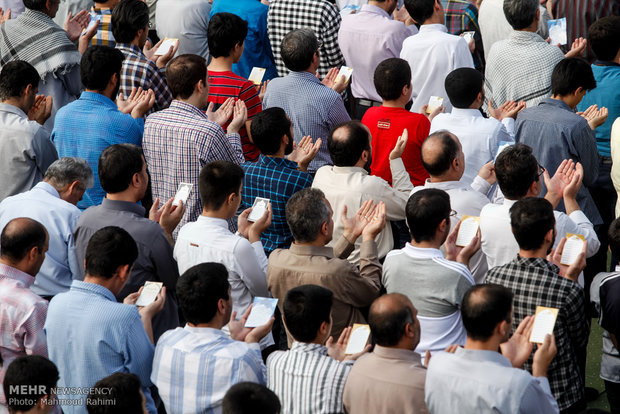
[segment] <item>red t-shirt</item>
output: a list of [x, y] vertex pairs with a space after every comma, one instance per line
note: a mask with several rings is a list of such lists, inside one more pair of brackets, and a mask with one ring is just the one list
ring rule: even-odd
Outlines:
[[[208, 103], [221, 104], [227, 99], [231, 97], [243, 100], [246, 104], [249, 121], [262, 110], [262, 104], [258, 95], [258, 92], [252, 82], [237, 75], [230, 71], [208, 71], [209, 91]], [[257, 147], [249, 140], [245, 125], [239, 130], [244, 156], [246, 161], [256, 161], [260, 153]], [[222, 126], [225, 131], [232, 120], [231, 114], [231, 118]], [[220, 105], [215, 105], [216, 109]]]
[[381, 106], [368, 109], [361, 122], [369, 128], [372, 136], [372, 155], [371, 174], [382, 178], [392, 184], [392, 177], [389, 162], [389, 155], [403, 131], [406, 127], [409, 135], [402, 159], [406, 169], [414, 186], [423, 185], [429, 175], [423, 167], [421, 161], [421, 145], [428, 135], [430, 130], [430, 123], [424, 115], [411, 112], [403, 108], [394, 108]]

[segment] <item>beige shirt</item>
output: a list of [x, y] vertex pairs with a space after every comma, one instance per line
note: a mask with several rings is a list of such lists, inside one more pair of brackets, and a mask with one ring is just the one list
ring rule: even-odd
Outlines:
[[[376, 203], [383, 201], [386, 206], [386, 216], [389, 221], [405, 220], [405, 207], [413, 186], [401, 158], [389, 161], [393, 179], [393, 186], [391, 186], [382, 178], [370, 175], [365, 169], [357, 167], [322, 166], [317, 172], [313, 182], [312, 187], [323, 191], [333, 210], [334, 225], [333, 238], [328, 247], [335, 247], [335, 241], [339, 239], [344, 230], [341, 218], [344, 207], [346, 205], [348, 218], [354, 215], [364, 202], [371, 199]], [[388, 222], [384, 229], [376, 238], [379, 259], [385, 257], [393, 247], [393, 238], [391, 226]], [[353, 252], [349, 255], [348, 260], [352, 263], [359, 265], [361, 237], [356, 242]]]
[[[612, 126], [610, 142], [611, 148], [612, 165], [611, 172], [611, 178], [617, 193], [620, 195], [620, 118], [617, 118], [614, 122]], [[615, 215], [618, 217], [620, 216], [620, 196], [616, 205]]]
[[415, 352], [408, 350], [384, 347], [377, 345], [372, 353], [365, 354], [357, 360], [349, 374], [344, 390], [343, 399], [346, 413], [363, 414], [395, 413], [404, 414], [424, 414], [428, 413], [425, 401], [425, 391], [426, 369], [421, 362], [420, 355]]
[[[341, 236], [334, 248], [323, 246], [303, 246], [293, 243], [289, 249], [277, 249], [272, 252], [269, 258], [267, 273], [268, 287], [274, 298], [278, 298], [278, 306], [281, 312], [285, 296], [290, 289], [305, 284], [312, 284], [322, 286], [331, 290], [333, 294], [332, 316], [333, 322], [331, 335], [337, 340], [344, 328], [356, 323], [366, 323], [365, 318], [358, 308], [369, 306], [380, 294], [382, 268], [378, 260], [376, 243], [372, 241], [362, 242], [360, 252], [360, 269], [346, 260], [354, 246]], [[292, 339], [287, 331], [290, 346]]]

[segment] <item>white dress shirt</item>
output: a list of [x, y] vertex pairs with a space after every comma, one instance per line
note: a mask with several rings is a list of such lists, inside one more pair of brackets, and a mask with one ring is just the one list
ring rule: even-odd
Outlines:
[[[514, 259], [519, 251], [519, 247], [512, 233], [510, 222], [510, 207], [515, 204], [517, 200], [505, 199], [503, 204], [489, 204], [483, 208], [480, 214], [480, 227], [482, 239], [482, 249], [486, 256], [489, 269], [506, 264]], [[567, 233], [580, 234], [584, 236], [587, 243], [586, 257], [590, 257], [598, 251], [600, 244], [592, 224], [581, 210], [574, 211], [569, 215], [554, 209], [556, 236], [553, 248], [556, 248], [560, 241]]]
[[418, 112], [420, 108], [428, 103], [431, 96], [444, 97], [443, 103], [447, 113], [451, 111], [452, 106], [447, 96], [444, 84], [446, 76], [455, 69], [462, 67], [474, 68], [473, 59], [466, 42], [462, 37], [448, 34], [446, 26], [441, 24], [429, 24], [421, 26], [418, 34], [409, 37], [403, 43], [400, 57], [408, 61], [412, 74], [413, 101], [412, 112]]
[[[391, 186], [382, 178], [370, 175], [365, 169], [358, 167], [323, 166], [317, 172], [313, 182], [312, 187], [323, 191], [333, 210], [334, 227], [332, 240], [327, 246], [333, 248], [345, 229], [340, 217], [346, 205], [348, 218], [354, 215], [364, 202], [371, 199], [376, 203], [383, 201], [386, 206], [386, 218], [390, 221], [405, 220], [405, 207], [410, 193], [413, 187], [401, 158], [389, 161], [393, 179], [393, 186]], [[383, 259], [393, 247], [392, 227], [387, 223], [385, 227], [376, 238], [378, 257]], [[355, 247], [348, 259], [351, 263], [358, 264], [360, 259], [361, 236], [356, 240]]]
[[453, 108], [451, 113], [438, 114], [431, 122], [430, 134], [439, 130], [447, 130], [457, 136], [461, 144], [465, 159], [465, 170], [461, 181], [468, 185], [472, 184], [481, 167], [495, 158], [500, 141], [514, 141], [514, 118], [507, 118], [500, 122], [494, 118], [484, 118], [478, 109], [469, 109]]
[[[450, 202], [451, 208], [457, 212], [457, 216], [451, 221], [451, 231], [461, 219], [463, 215], [475, 216], [478, 217], [483, 207], [491, 201], [484, 195], [490, 190], [490, 184], [477, 175], [472, 186], [466, 184], [462, 181], [431, 182], [428, 178], [424, 185], [415, 187], [411, 193], [412, 194], [423, 189], [433, 188], [442, 190], [448, 193], [450, 197]], [[470, 258], [469, 267], [476, 283], [482, 283], [487, 269], [487, 260], [481, 249]]]
[[455, 353], [440, 352], [432, 356], [428, 367], [425, 387], [426, 403], [430, 412], [434, 414], [473, 413], [551, 414], [560, 412], [551, 391], [547, 377], [534, 377], [526, 371], [512, 367], [510, 361], [498, 352], [458, 348]]

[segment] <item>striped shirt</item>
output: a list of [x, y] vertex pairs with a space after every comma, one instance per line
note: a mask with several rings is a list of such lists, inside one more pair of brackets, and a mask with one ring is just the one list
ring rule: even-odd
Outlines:
[[327, 355], [327, 348], [319, 344], [294, 342], [290, 350], [273, 352], [267, 359], [267, 386], [279, 397], [282, 408], [282, 413], [293, 414], [311, 414], [344, 413], [342, 396], [345, 383], [354, 361], [348, 360], [340, 362]]
[[245, 173], [242, 195], [242, 201], [240, 207], [241, 211], [252, 206], [256, 197], [270, 198], [273, 212], [271, 225], [260, 235], [267, 256], [277, 248], [288, 248], [293, 240], [291, 232], [287, 222], [285, 212], [286, 204], [292, 195], [298, 191], [311, 186], [313, 179], [310, 174], [297, 170], [297, 164], [283, 158], [269, 157], [261, 155], [257, 163], [246, 163], [242, 166]]
[[92, 18], [100, 17], [96, 34], [93, 37], [91, 41], [91, 45], [101, 45], [115, 47], [116, 43], [111, 28], [111, 23], [112, 9], [107, 7], [98, 8], [93, 6], [90, 14]]
[[258, 344], [249, 344], [234, 340], [218, 329], [186, 326], [169, 331], [161, 337], [155, 350], [151, 380], [156, 385], [168, 413], [198, 413], [217, 414], [222, 412], [222, 402], [225, 394], [232, 385], [245, 381], [258, 383], [264, 385], [266, 381], [266, 371]]
[[475, 68], [482, 70], [484, 69], [484, 55], [483, 44], [480, 29], [478, 22], [478, 9], [473, 1], [467, 0], [441, 0], [444, 7], [445, 20], [445, 24], [450, 34], [458, 35], [469, 30], [474, 32], [475, 49], [472, 56], [474, 61]]
[[167, 109], [153, 114], [146, 119], [143, 141], [144, 156], [151, 176], [153, 198], [159, 197], [160, 201], [164, 202], [174, 196], [180, 182], [193, 183], [194, 187], [186, 203], [186, 211], [175, 233], [186, 223], [196, 221], [202, 210], [198, 188], [200, 168], [211, 161], [224, 160], [239, 164], [244, 162], [239, 134], [225, 134], [219, 125], [208, 120], [207, 116], [195, 106], [175, 99]]
[[[224, 71], [220, 72], [212, 71], [208, 71], [209, 95], [208, 102], [214, 102], [216, 108], [220, 106], [226, 99], [231, 97], [237, 99], [243, 100], [247, 106], [248, 121], [254, 118], [262, 109], [262, 104], [255, 86], [248, 80], [241, 77], [230, 71]], [[257, 147], [248, 139], [248, 133], [245, 124], [239, 131], [245, 160], [253, 162], [257, 160], [260, 153]], [[230, 118], [222, 127], [225, 131], [232, 120], [232, 113]]]
[[[45, 334], [43, 328], [45, 322], [48, 306], [47, 302], [29, 290], [34, 281], [34, 277], [8, 265], [0, 264], [0, 327], [0, 354], [2, 361], [0, 365], [0, 383], [2, 383], [9, 364], [16, 358], [27, 355], [41, 355], [47, 357], [47, 347]], [[0, 387], [0, 413], [6, 408], [6, 401], [2, 387]]]

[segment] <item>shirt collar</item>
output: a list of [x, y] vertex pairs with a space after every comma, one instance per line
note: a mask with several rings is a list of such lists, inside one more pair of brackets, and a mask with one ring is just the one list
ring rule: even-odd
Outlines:
[[96, 102], [96, 103], [113, 108], [117, 108], [116, 104], [110, 99], [104, 95], [99, 93], [93, 92], [83, 91], [80, 96], [80, 100]]
[[224, 228], [228, 230], [228, 223], [226, 220], [219, 218], [209, 217], [202, 215], [200, 215], [197, 220], [197, 222], [200, 222], [211, 226], [215, 226]]
[[386, 11], [379, 7], [372, 5], [368, 4], [364, 4], [366, 5], [362, 5], [360, 12], [365, 12], [373, 14], [380, 15], [389, 19], [392, 20], [392, 16], [387, 13]]
[[419, 33], [430, 32], [442, 32], [446, 33], [448, 32], [447, 27], [443, 24], [424, 24], [420, 26]]
[[360, 173], [364, 175], [369, 175], [368, 171], [361, 167], [349, 166], [345, 166], [341, 167], [337, 166], [333, 166], [332, 171], [337, 174], [351, 174]]
[[191, 112], [202, 117], [206, 119], [208, 119], [207, 115], [205, 113], [195, 106], [191, 104], [176, 99], [171, 102], [170, 108], [174, 108], [185, 111]]
[[541, 36], [536, 33], [527, 31], [513, 30], [509, 38], [522, 42], [546, 42]]
[[123, 201], [115, 200], [111, 200], [105, 197], [102, 202], [101, 206], [106, 209], [120, 211], [128, 211], [138, 215], [141, 217], [144, 217], [146, 211], [144, 207], [136, 203], [132, 202]]
[[80, 291], [98, 295], [103, 297], [111, 301], [117, 302], [114, 294], [110, 290], [103, 286], [94, 283], [86, 282], [78, 280], [73, 280], [71, 284], [70, 290], [75, 291]]
[[298, 166], [297, 164], [285, 158], [274, 157], [266, 156], [261, 154], [259, 158], [259, 163], [267, 167], [273, 168], [274, 167], [285, 167], [296, 170]]
[[615, 62], [607, 61], [595, 60], [593, 63], [593, 65], [600, 66], [616, 66], [616, 67], [620, 66], [620, 64], [619, 64]]
[[373, 353], [380, 357], [388, 359], [404, 360], [413, 362], [415, 365], [422, 366], [420, 354], [417, 353], [412, 350], [401, 349], [397, 348], [389, 347], [385, 347], [378, 345], [376, 345], [373, 351]]
[[504, 197], [503, 205], [504, 205], [508, 207], [512, 207], [518, 200], [513, 200], [505, 198]]
[[293, 242], [290, 247], [290, 252], [297, 255], [308, 256], [323, 256], [331, 259], [334, 257], [333, 252], [333, 248], [325, 246], [318, 246], [300, 245]]
[[542, 100], [539, 104], [539, 106], [542, 105], [549, 105], [568, 110], [568, 111], [573, 112], [574, 112], [564, 101], [548, 97]]
[[43, 191], [57, 198], [61, 198], [57, 190], [53, 186], [46, 182], [42, 181], [36, 185], [33, 189], [38, 189]]
[[431, 248], [422, 248], [416, 247], [407, 242], [403, 250], [409, 256], [414, 258], [427, 259], [440, 258], [444, 258], [443, 253], [439, 249]]
[[483, 118], [482, 114], [481, 114], [480, 110], [476, 109], [466, 108], [457, 108], [453, 107], [451, 114], [451, 115], [455, 116], [466, 117], [470, 117]]
[[472, 361], [485, 362], [489, 362], [497, 364], [503, 366], [508, 367], [512, 366], [509, 360], [499, 353], [495, 351], [467, 349], [458, 347], [455, 353], [459, 358], [466, 359]]
[[193, 327], [186, 324], [183, 328], [184, 330], [192, 333], [193, 334], [201, 335], [218, 336], [227, 336], [222, 330], [208, 327]]
[[323, 355], [327, 355], [327, 349], [324, 345], [311, 343], [306, 343], [294, 341], [290, 349], [291, 352], [299, 352], [308, 353], [313, 352], [318, 353]]
[[464, 183], [460, 181], [449, 181], [435, 182], [431, 182], [430, 179], [426, 179], [424, 186], [426, 188], [434, 188], [444, 190], [449, 190], [453, 189], [462, 188], [471, 189], [471, 187]]
[[529, 267], [537, 267], [546, 269], [554, 273], [559, 273], [559, 268], [554, 264], [550, 262], [543, 258], [525, 258], [519, 255], [513, 260], [517, 265]]
[[25, 288], [29, 288], [33, 285], [35, 278], [32, 276], [14, 267], [0, 263], [0, 279], [5, 278], [10, 279], [16, 282], [20, 287]]
[[4, 103], [0, 103], [0, 111], [8, 112], [19, 116], [19, 117], [28, 119], [26, 113], [22, 110], [16, 106], [10, 104]]
[[127, 53], [137, 55], [146, 59], [147, 59], [145, 54], [140, 50], [140, 48], [132, 44], [126, 43], [116, 43], [116, 48]]

